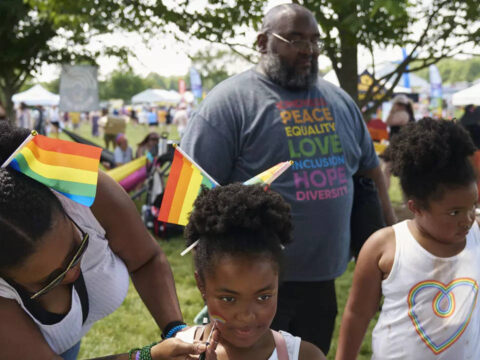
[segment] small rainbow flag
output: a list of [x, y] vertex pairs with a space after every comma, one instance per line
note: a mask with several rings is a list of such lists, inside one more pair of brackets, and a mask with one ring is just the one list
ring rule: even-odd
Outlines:
[[1, 167], [8, 166], [57, 191], [74, 201], [86, 206], [91, 206], [95, 198], [98, 175], [98, 166], [102, 148], [76, 143], [68, 141], [50, 138], [33, 132]]
[[276, 179], [293, 164], [293, 161], [289, 161], [281, 162], [274, 166], [255, 176], [251, 178], [243, 183], [245, 185], [262, 184], [269, 185]]
[[172, 164], [160, 210], [157, 220], [182, 225], [187, 225], [189, 214], [193, 208], [193, 204], [203, 185], [210, 189], [219, 185], [216, 181], [212, 178], [202, 169], [187, 155], [177, 146], [175, 147], [174, 158]]

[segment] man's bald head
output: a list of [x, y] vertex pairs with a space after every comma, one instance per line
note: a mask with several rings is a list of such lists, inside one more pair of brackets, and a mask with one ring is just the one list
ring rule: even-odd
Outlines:
[[282, 4], [272, 8], [265, 14], [260, 32], [261, 33], [265, 33], [271, 31], [277, 31], [278, 27], [281, 23], [283, 19], [290, 17], [297, 16], [309, 16], [315, 19], [313, 15], [309, 10], [302, 6], [298, 4]]

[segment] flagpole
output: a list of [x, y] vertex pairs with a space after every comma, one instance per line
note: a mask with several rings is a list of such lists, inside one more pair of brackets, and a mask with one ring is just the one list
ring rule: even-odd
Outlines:
[[21, 151], [24, 146], [30, 142], [33, 138], [35, 136], [39, 133], [36, 132], [38, 131], [32, 130], [30, 134], [28, 136], [19, 146], [10, 156], [2, 165], [1, 168], [6, 168], [11, 162], [18, 153], [19, 152]]
[[219, 186], [219, 184], [202, 168], [189, 156], [176, 144], [173, 144], [174, 148], [176, 149], [188, 160], [199, 169], [201, 173], [205, 176], [213, 183], [217, 186]]
[[269, 185], [275, 180], [295, 162], [291, 160], [286, 162], [285, 162], [281, 168], [266, 181], [267, 184]]

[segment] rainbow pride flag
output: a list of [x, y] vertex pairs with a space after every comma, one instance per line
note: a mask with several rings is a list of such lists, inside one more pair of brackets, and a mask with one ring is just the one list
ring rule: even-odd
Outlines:
[[187, 225], [189, 214], [193, 208], [193, 204], [203, 185], [210, 189], [219, 185], [216, 181], [212, 178], [177, 146], [175, 149], [174, 156], [170, 171], [159, 214], [157, 220], [182, 225]]
[[276, 179], [293, 164], [293, 161], [289, 161], [281, 162], [274, 166], [251, 178], [243, 183], [245, 185], [262, 184], [269, 185]]
[[[13, 159], [8, 163], [10, 167], [55, 190], [76, 202], [86, 206], [91, 206], [95, 198], [98, 175], [98, 166], [102, 149], [97, 147], [68, 141], [50, 138], [32, 133], [31, 138], [28, 142], [24, 142], [14, 154]], [[7, 166], [8, 159], [1, 167]]]

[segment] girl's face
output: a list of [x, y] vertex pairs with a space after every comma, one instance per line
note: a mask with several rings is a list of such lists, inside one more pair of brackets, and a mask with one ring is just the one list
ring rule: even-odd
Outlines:
[[429, 209], [418, 209], [414, 210], [415, 216], [415, 220], [422, 231], [426, 233], [433, 239], [446, 245], [450, 244], [453, 245], [464, 242], [468, 232], [475, 220], [475, 212], [478, 196], [477, 184], [473, 182], [468, 186], [454, 189], [446, 188], [441, 199], [429, 201]]
[[245, 256], [236, 257], [228, 256], [223, 256], [217, 263], [213, 270], [205, 274], [204, 284], [197, 278], [201, 292], [203, 293], [211, 316], [221, 317], [226, 323], [217, 323], [224, 344], [228, 344], [235, 347], [244, 348], [253, 346], [269, 329], [277, 308], [278, 278], [278, 271], [277, 266], [270, 258], [262, 256], [252, 259]]

